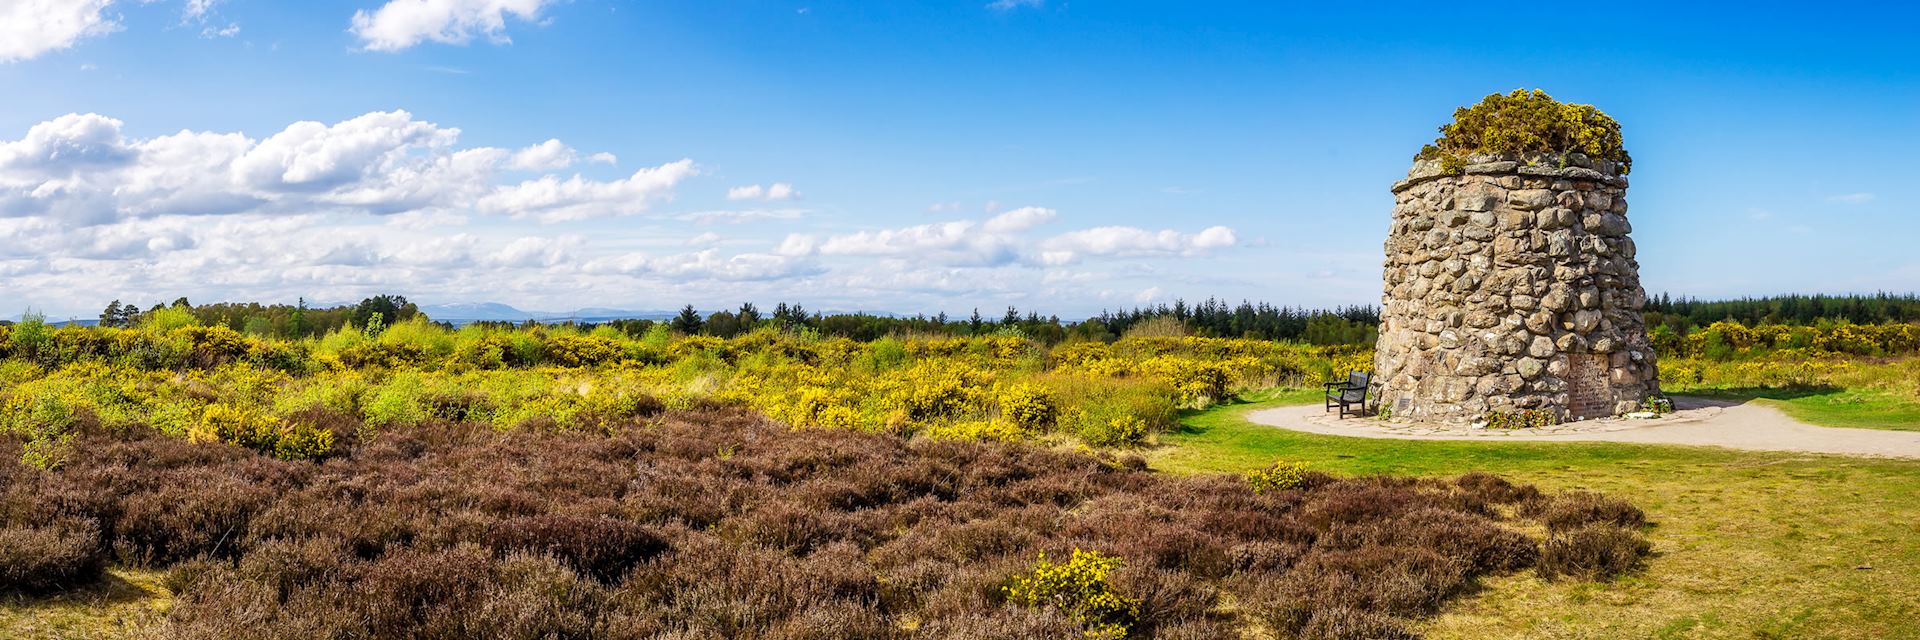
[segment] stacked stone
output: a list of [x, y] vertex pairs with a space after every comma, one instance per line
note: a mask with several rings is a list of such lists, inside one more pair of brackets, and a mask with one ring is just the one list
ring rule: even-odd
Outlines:
[[1477, 156], [1450, 172], [1437, 160], [1416, 161], [1407, 178], [1391, 187], [1397, 199], [1386, 254], [1382, 316], [1375, 365], [1376, 395], [1395, 420], [1473, 422], [1493, 412], [1548, 411], [1567, 421], [1633, 412], [1647, 398], [1658, 394], [1655, 362], [1641, 314], [1645, 301], [1626, 212], [1626, 181], [1617, 163], [1570, 154], [1519, 158]]

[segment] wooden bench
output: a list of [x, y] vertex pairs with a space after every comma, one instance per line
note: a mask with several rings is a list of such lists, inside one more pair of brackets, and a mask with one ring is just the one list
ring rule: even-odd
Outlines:
[[1330, 411], [1338, 407], [1339, 417], [1343, 419], [1349, 415], [1364, 415], [1369, 383], [1369, 374], [1357, 371], [1350, 373], [1348, 380], [1324, 383], [1325, 391], [1325, 409]]

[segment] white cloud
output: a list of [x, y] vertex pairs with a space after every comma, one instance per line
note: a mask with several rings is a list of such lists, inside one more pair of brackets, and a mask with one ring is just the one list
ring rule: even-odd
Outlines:
[[502, 186], [480, 199], [477, 205], [481, 211], [519, 216], [534, 216], [544, 222], [554, 222], [639, 213], [648, 209], [655, 201], [669, 199], [676, 184], [698, 172], [689, 158], [653, 167], [640, 169], [626, 179], [605, 182], [588, 180], [576, 175], [564, 181], [552, 175], [510, 186]]
[[1161, 288], [1157, 286], [1153, 286], [1139, 292], [1134, 297], [1135, 302], [1145, 304], [1161, 298], [1164, 294]]
[[415, 219], [428, 220], [425, 214], [470, 211], [554, 221], [638, 212], [672, 195], [673, 187], [696, 171], [690, 159], [638, 170], [628, 178], [606, 181], [548, 175], [512, 184], [498, 183], [502, 171], [511, 168], [545, 170], [571, 165], [577, 153], [554, 139], [514, 152], [492, 147], [458, 148], [460, 130], [420, 120], [405, 111], [373, 112], [333, 124], [299, 121], [259, 141], [240, 133], [182, 131], [145, 140], [125, 138], [122, 121], [97, 114], [68, 114], [34, 125], [18, 140], [0, 139], [0, 216], [50, 216], [81, 224], [100, 224], [122, 218], [167, 215], [341, 211], [380, 214], [423, 214]]
[[1859, 192], [1855, 193], [1843, 194], [1830, 196], [1826, 199], [1830, 202], [1848, 204], [1863, 204], [1871, 202], [1875, 199], [1875, 194], [1866, 192]]
[[676, 219], [702, 225], [724, 224], [733, 225], [778, 220], [793, 220], [801, 218], [812, 212], [808, 209], [790, 208], [777, 209], [717, 210], [693, 212], [677, 215]]
[[113, 0], [8, 0], [0, 3], [0, 64], [30, 59], [51, 51], [69, 48], [83, 38], [114, 32], [120, 28], [118, 22], [103, 14]]
[[345, 186], [407, 163], [415, 150], [429, 151], [450, 147], [457, 139], [460, 130], [439, 127], [429, 122], [415, 120], [405, 111], [370, 113], [331, 125], [313, 121], [300, 121], [264, 140], [233, 163], [233, 174], [247, 185], [262, 189], [297, 191], [321, 191]]
[[186, 5], [183, 11], [183, 16], [188, 19], [196, 19], [206, 17], [216, 5], [223, 0], [187, 0]]
[[601, 163], [611, 165], [617, 164], [618, 161], [616, 155], [608, 152], [599, 152], [589, 156], [588, 159], [590, 162]]
[[1054, 210], [1040, 207], [1023, 207], [996, 216], [985, 222], [984, 229], [990, 233], [1016, 233], [1030, 229], [1053, 220], [1057, 215]]
[[1041, 244], [1041, 259], [1045, 264], [1054, 265], [1068, 264], [1088, 256], [1113, 257], [1184, 256], [1198, 255], [1212, 249], [1232, 246], [1239, 242], [1231, 228], [1220, 226], [1209, 227], [1193, 235], [1170, 230], [1154, 232], [1135, 227], [1107, 226], [1066, 233], [1047, 240]]
[[515, 153], [512, 159], [512, 166], [517, 169], [540, 171], [564, 169], [574, 164], [577, 160], [577, 152], [557, 139], [550, 139], [544, 142], [524, 148]]
[[706, 246], [719, 243], [722, 239], [720, 235], [711, 231], [706, 231], [686, 240], [686, 244], [690, 246]]
[[818, 251], [819, 239], [811, 234], [789, 234], [774, 251], [778, 255], [797, 257], [812, 255]]
[[817, 251], [820, 255], [887, 257], [910, 257], [951, 265], [984, 266], [1008, 264], [1019, 258], [1018, 245], [1012, 238], [988, 231], [975, 221], [953, 221], [874, 231], [864, 231], [830, 238], [819, 244]]
[[758, 184], [748, 185], [729, 188], [726, 195], [727, 199], [736, 201], [746, 200], [780, 201], [792, 199], [798, 195], [790, 183], [774, 183], [764, 187]]
[[997, 11], [1008, 11], [1023, 8], [1039, 8], [1044, 6], [1046, 0], [995, 0], [986, 6], [990, 9]]
[[446, 44], [465, 44], [478, 34], [500, 45], [511, 42], [505, 33], [507, 16], [512, 16], [522, 21], [536, 22], [543, 8], [555, 0], [391, 0], [371, 13], [361, 9], [353, 16], [350, 32], [361, 39], [366, 49], [377, 51], [399, 51], [429, 40]]
[[955, 266], [1000, 266], [1018, 264], [1053, 266], [1071, 264], [1089, 257], [1168, 257], [1200, 255], [1212, 249], [1233, 246], [1239, 242], [1231, 229], [1219, 225], [1191, 234], [1168, 230], [1155, 232], [1133, 227], [1100, 227], [1069, 232], [1034, 244], [1022, 235], [1057, 218], [1055, 210], [1038, 207], [1025, 207], [1004, 212], [983, 222], [963, 220], [857, 232], [818, 239], [808, 234], [790, 234], [776, 252], [785, 255], [812, 255], [909, 259], [918, 262]]
[[225, 27], [217, 28], [212, 26], [204, 27], [201, 32], [201, 37], [210, 39], [232, 37], [236, 35], [241, 31], [240, 26], [236, 23], [231, 23]]
[[935, 203], [928, 206], [926, 211], [929, 213], [940, 213], [955, 212], [959, 211], [962, 207], [961, 203], [957, 202], [945, 202], [943, 203]]
[[514, 240], [498, 251], [492, 254], [489, 261], [492, 265], [511, 267], [549, 267], [563, 263], [569, 259], [573, 249], [583, 244], [583, 237], [570, 235], [551, 238], [539, 237], [524, 237]]
[[594, 274], [614, 274], [672, 279], [695, 279], [729, 281], [762, 281], [818, 273], [817, 268], [803, 260], [792, 256], [757, 253], [746, 253], [724, 257], [715, 249], [706, 249], [694, 253], [655, 257], [639, 253], [632, 253], [595, 260], [587, 263], [582, 270]]

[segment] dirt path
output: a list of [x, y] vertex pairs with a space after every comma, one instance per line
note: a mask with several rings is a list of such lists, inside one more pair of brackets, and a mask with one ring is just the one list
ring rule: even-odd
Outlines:
[[1628, 421], [1612, 421], [1604, 428], [1536, 432], [1528, 430], [1509, 431], [1385, 428], [1375, 421], [1353, 418], [1338, 420], [1325, 416], [1322, 407], [1309, 405], [1258, 410], [1246, 414], [1249, 421], [1270, 426], [1319, 434], [1374, 438], [1519, 441], [1587, 441], [1712, 446], [1751, 450], [1786, 451], [1887, 457], [1920, 458], [1920, 432], [1821, 427], [1799, 422], [1774, 408], [1755, 403], [1738, 403], [1676, 396], [1679, 417], [1638, 424]]

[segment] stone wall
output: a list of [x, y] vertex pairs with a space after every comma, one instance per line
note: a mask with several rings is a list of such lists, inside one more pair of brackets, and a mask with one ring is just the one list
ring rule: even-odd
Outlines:
[[1417, 161], [1406, 179], [1392, 186], [1396, 201], [1386, 253], [1382, 317], [1375, 364], [1376, 395], [1394, 420], [1476, 421], [1495, 411], [1548, 410], [1567, 421], [1630, 412], [1658, 391], [1654, 357], [1640, 313], [1645, 301], [1626, 212], [1626, 180], [1614, 163], [1572, 154], [1525, 159], [1478, 157], [1448, 172], [1437, 160]]

